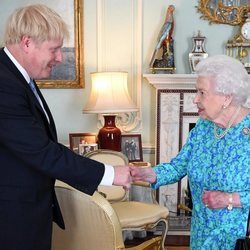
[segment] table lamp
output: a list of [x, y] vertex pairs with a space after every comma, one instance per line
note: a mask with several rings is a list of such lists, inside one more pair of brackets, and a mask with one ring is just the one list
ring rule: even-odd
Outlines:
[[91, 74], [91, 81], [92, 83], [90, 96], [84, 109], [82, 113], [101, 113], [104, 117], [104, 126], [99, 130], [98, 137], [98, 144], [100, 149], [109, 149], [117, 151], [121, 151], [121, 130], [117, 127], [115, 122], [116, 116], [120, 113], [138, 111], [138, 109], [130, 97], [128, 91], [127, 84], [128, 72], [96, 72]]

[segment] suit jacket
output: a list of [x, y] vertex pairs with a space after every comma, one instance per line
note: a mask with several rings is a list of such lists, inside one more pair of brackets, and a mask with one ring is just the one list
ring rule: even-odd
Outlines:
[[39, 89], [36, 87], [50, 121], [49, 122], [41, 106], [22, 75], [3, 50], [0, 50], [0, 248], [6, 250], [51, 250], [52, 220], [56, 221], [59, 226], [64, 228], [64, 223], [56, 197], [54, 189], [54, 185], [55, 179], [59, 179], [78, 189], [79, 190], [91, 195], [95, 191], [103, 176], [104, 172], [104, 165], [100, 163], [78, 155], [74, 153], [66, 147], [57, 142], [56, 128], [50, 111]]

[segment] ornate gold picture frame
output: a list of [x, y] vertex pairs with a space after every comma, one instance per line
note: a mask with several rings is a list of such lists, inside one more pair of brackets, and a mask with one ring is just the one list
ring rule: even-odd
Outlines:
[[65, 20], [68, 25], [69, 23], [70, 40], [73, 40], [69, 44], [62, 48], [63, 56], [63, 62], [55, 67], [50, 79], [37, 81], [39, 88], [84, 88], [84, 81], [83, 42], [83, 0], [51, 0], [52, 2], [56, 2], [58, 6], [64, 6], [61, 11], [54, 8]]
[[236, 25], [240, 24], [245, 20], [247, 16], [246, 13], [250, 11], [250, 4], [245, 0], [232, 1], [228, 4], [224, 4], [224, 1], [220, 0], [199, 0], [198, 2], [198, 6], [196, 6], [197, 10], [202, 14], [201, 18], [207, 20], [211, 23], [221, 23], [225, 24]]

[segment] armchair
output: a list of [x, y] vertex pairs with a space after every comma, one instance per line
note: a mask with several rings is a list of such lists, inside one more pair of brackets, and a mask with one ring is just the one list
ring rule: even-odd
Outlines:
[[[123, 153], [116, 151], [105, 149], [101, 149], [93, 151], [92, 151], [85, 154], [84, 156], [103, 163], [105, 164], [114, 165], [128, 165], [128, 159]], [[128, 200], [129, 196], [129, 191], [120, 186], [107, 186], [99, 185], [98, 190], [98, 192], [104, 194], [106, 199], [111, 203]]]
[[75, 189], [68, 187], [55, 187], [56, 192], [58, 199], [64, 218], [66, 229], [62, 230], [55, 224], [53, 225], [52, 250], [123, 250], [127, 249], [132, 250], [156, 250], [160, 249], [161, 236], [156, 237], [148, 240], [136, 246], [125, 248], [122, 235], [122, 230], [121, 225], [116, 213], [109, 202], [101, 195], [96, 191], [93, 196], [87, 195]]
[[[121, 187], [112, 186], [110, 187], [105, 187], [99, 186], [98, 190], [107, 195], [107, 199], [110, 203], [116, 214], [118, 218], [123, 232], [128, 231], [142, 231], [153, 230], [157, 225], [162, 224], [161, 240], [160, 249], [164, 249], [164, 244], [166, 235], [168, 228], [168, 223], [167, 219], [169, 212], [167, 208], [154, 203], [148, 203], [128, 200], [129, 194]], [[117, 165], [127, 165], [128, 161], [127, 157], [123, 154], [119, 152], [105, 149], [107, 150], [97, 150], [87, 153], [85, 156], [98, 161], [106, 164]], [[117, 195], [116, 199], [112, 198], [110, 201], [110, 197], [113, 197], [113, 190], [118, 188], [123, 190], [119, 190], [124, 194], [120, 196], [121, 200]], [[144, 183], [137, 182], [136, 185], [148, 186], [148, 184]]]

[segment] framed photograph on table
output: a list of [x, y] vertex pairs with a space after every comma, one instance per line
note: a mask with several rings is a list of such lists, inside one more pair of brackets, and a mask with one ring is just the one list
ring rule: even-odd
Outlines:
[[86, 144], [79, 144], [79, 154], [83, 156], [85, 155], [85, 154], [98, 149], [98, 147], [97, 143], [88, 144], [84, 143]]
[[[95, 149], [98, 149], [97, 142], [97, 134], [95, 133], [70, 133], [69, 136], [69, 146], [71, 150], [78, 154], [85, 154], [87, 149], [87, 147], [84, 148], [84, 146], [92, 145], [93, 146], [95, 145]], [[94, 149], [92, 146], [92, 150], [94, 150]]]
[[142, 149], [141, 136], [140, 134], [127, 134], [121, 136], [121, 147], [122, 151], [127, 157], [129, 161], [130, 162], [143, 161]]

